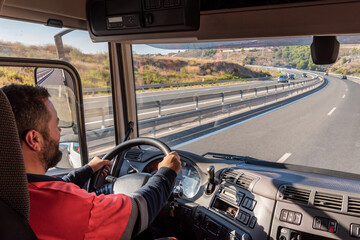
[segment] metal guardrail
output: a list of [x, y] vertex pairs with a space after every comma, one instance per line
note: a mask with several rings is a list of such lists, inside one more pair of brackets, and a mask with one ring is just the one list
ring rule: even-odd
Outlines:
[[[140, 85], [136, 85], [135, 88], [137, 90], [145, 90], [153, 88], [155, 89], [164, 88], [180, 87], [191, 86], [209, 84], [215, 84], [232, 82], [241, 81], [265, 80], [275, 79], [274, 78], [276, 77], [261, 77], [259, 78], [253, 78], [233, 79], [225, 80], [211, 81], [197, 82], [179, 83], [159, 84]], [[93, 96], [95, 93], [102, 92], [109, 92], [111, 91], [111, 87], [103, 87], [101, 88], [85, 88], [83, 89], [83, 93], [91, 93]]]
[[195, 82], [179, 83], [159, 84], [142, 85], [138, 85], [136, 86], [136, 90], [144, 90], [152, 88], [166, 88], [177, 87], [192, 86], [208, 84], [215, 84], [233, 82], [240, 81], [244, 81], [263, 80], [269, 80], [274, 78], [276, 77], [261, 77], [257, 78], [249, 78], [235, 79], [223, 80], [211, 81]]
[[255, 102], [265, 105], [266, 103], [274, 100], [276, 101], [283, 95], [292, 95], [293, 92], [297, 91], [297, 92], [305, 89], [310, 88], [320, 83], [323, 81], [316, 78], [315, 79], [306, 81], [314, 83], [308, 85], [302, 86], [298, 88], [289, 89], [285, 91], [275, 93], [262, 96], [239, 101], [224, 104], [220, 105], [203, 108], [191, 111], [184, 112], [162, 117], [139, 121], [139, 129], [151, 128], [152, 134], [155, 138], [157, 129], [156, 127], [173, 122], [182, 121], [182, 120], [191, 118], [193, 119], [197, 119], [199, 126], [201, 123], [202, 119], [201, 117], [208, 114], [218, 112], [225, 112], [229, 117], [233, 109], [246, 108], [252, 109], [251, 108]]
[[194, 103], [195, 109], [199, 109], [199, 105], [200, 101], [210, 100], [217, 99], [221, 99], [221, 103], [225, 105], [225, 99], [228, 97], [239, 96], [242, 101], [245, 94], [254, 94], [254, 97], [257, 97], [260, 92], [266, 92], [267, 95], [271, 90], [276, 92], [280, 90], [283, 91], [287, 88], [289, 89], [292, 87], [294, 88], [295, 86], [307, 84], [309, 81], [313, 81], [313, 79], [310, 80], [308, 80], [297, 82], [293, 82], [285, 84], [277, 84], [273, 85], [249, 89], [237, 90], [225, 92], [208, 94], [201, 95], [181, 98], [174, 98], [166, 100], [156, 101], [142, 102], [138, 101], [138, 109], [143, 110], [155, 108], [158, 108], [158, 117], [162, 117], [162, 107], [165, 106], [173, 105], [174, 103], [179, 104], [187, 104]]
[[[140, 121], [138, 123], [141, 130], [150, 129], [146, 131], [156, 137], [157, 132], [169, 127], [170, 126], [184, 122], [188, 118], [187, 122], [192, 122], [197, 121], [198, 125], [201, 125], [205, 115], [212, 117], [220, 112], [229, 116], [230, 116], [232, 112], [237, 110], [247, 108], [251, 109], [255, 105], [265, 105], [267, 102], [276, 101], [281, 98], [291, 95], [295, 92], [304, 91], [308, 88], [311, 88], [322, 82], [317, 78], [312, 79], [295, 83], [283, 84], [277, 84], [272, 86], [257, 88], [257, 90], [249, 89], [249, 92], [257, 92], [266, 91], [266, 95], [260, 96], [254, 95], [254, 98], [244, 99], [238, 101], [227, 103], [222, 102], [222, 104], [193, 110], [161, 117], [154, 118]], [[89, 151], [96, 149], [109, 143], [105, 141], [97, 141], [97, 140], [106, 138], [114, 135], [114, 126], [105, 126], [105, 116], [100, 117], [103, 119], [101, 128], [87, 131], [86, 135], [89, 142]], [[85, 110], [85, 116], [95, 116], [93, 115], [101, 116], [100, 112], [96, 113], [96, 109]], [[225, 93], [223, 94], [206, 94], [204, 98], [208, 99], [215, 96], [219, 96], [223, 97]], [[235, 93], [239, 94], [239, 90], [226, 93], [227, 97]], [[103, 114], [110, 114], [113, 110], [108, 108], [108, 110], [103, 112]], [[274, 91], [274, 93], [269, 93], [270, 89], [282, 91]], [[193, 100], [192, 97], [187, 99]]]

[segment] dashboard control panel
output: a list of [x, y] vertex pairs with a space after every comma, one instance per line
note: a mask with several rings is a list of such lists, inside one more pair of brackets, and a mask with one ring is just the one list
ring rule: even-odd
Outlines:
[[300, 225], [301, 223], [302, 218], [302, 214], [298, 212], [296, 212], [289, 210], [283, 209], [281, 210], [280, 219], [279, 217], [280, 221], [281, 221], [293, 224]]
[[246, 191], [243, 191], [226, 183], [220, 186], [217, 192], [214, 196], [211, 206], [212, 209], [219, 213], [228, 217], [232, 219], [237, 223], [239, 223], [253, 229], [255, 227], [257, 220], [253, 212], [257, 202], [251, 197], [246, 195]]

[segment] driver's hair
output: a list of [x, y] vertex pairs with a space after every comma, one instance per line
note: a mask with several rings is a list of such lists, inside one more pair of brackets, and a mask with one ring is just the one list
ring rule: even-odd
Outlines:
[[27, 85], [12, 84], [2, 87], [2, 89], [10, 103], [15, 117], [20, 141], [23, 142], [25, 137], [26, 133], [31, 130], [35, 130], [47, 136], [48, 132], [48, 128], [47, 125], [50, 120], [50, 114], [45, 104], [45, 102], [50, 96], [49, 92], [44, 87]]

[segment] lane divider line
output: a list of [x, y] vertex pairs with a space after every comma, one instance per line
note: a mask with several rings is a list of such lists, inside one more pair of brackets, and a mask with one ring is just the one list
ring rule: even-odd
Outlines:
[[329, 117], [336, 109], [336, 107], [334, 107], [328, 114]]
[[286, 161], [292, 154], [290, 153], [285, 153], [278, 161], [277, 159], [277, 163], [282, 163]]

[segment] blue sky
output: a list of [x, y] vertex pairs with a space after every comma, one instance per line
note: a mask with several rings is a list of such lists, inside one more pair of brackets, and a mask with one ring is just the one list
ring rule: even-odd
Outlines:
[[[9, 42], [19, 42], [25, 45], [43, 45], [54, 44], [54, 35], [64, 30], [64, 29], [55, 28], [42, 25], [24, 22], [16, 21], [12, 20], [0, 19], [0, 41]], [[69, 45], [79, 49], [85, 53], [100, 53], [107, 52], [108, 47], [107, 43], [93, 43], [90, 38], [88, 32], [84, 31], [74, 31], [63, 36], [63, 42], [65, 45]], [[147, 45], [139, 44], [137, 45], [133, 45], [133, 50], [138, 54], [156, 54], [160, 53], [164, 55], [170, 52], [177, 52], [177, 50], [166, 50], [155, 48]]]

